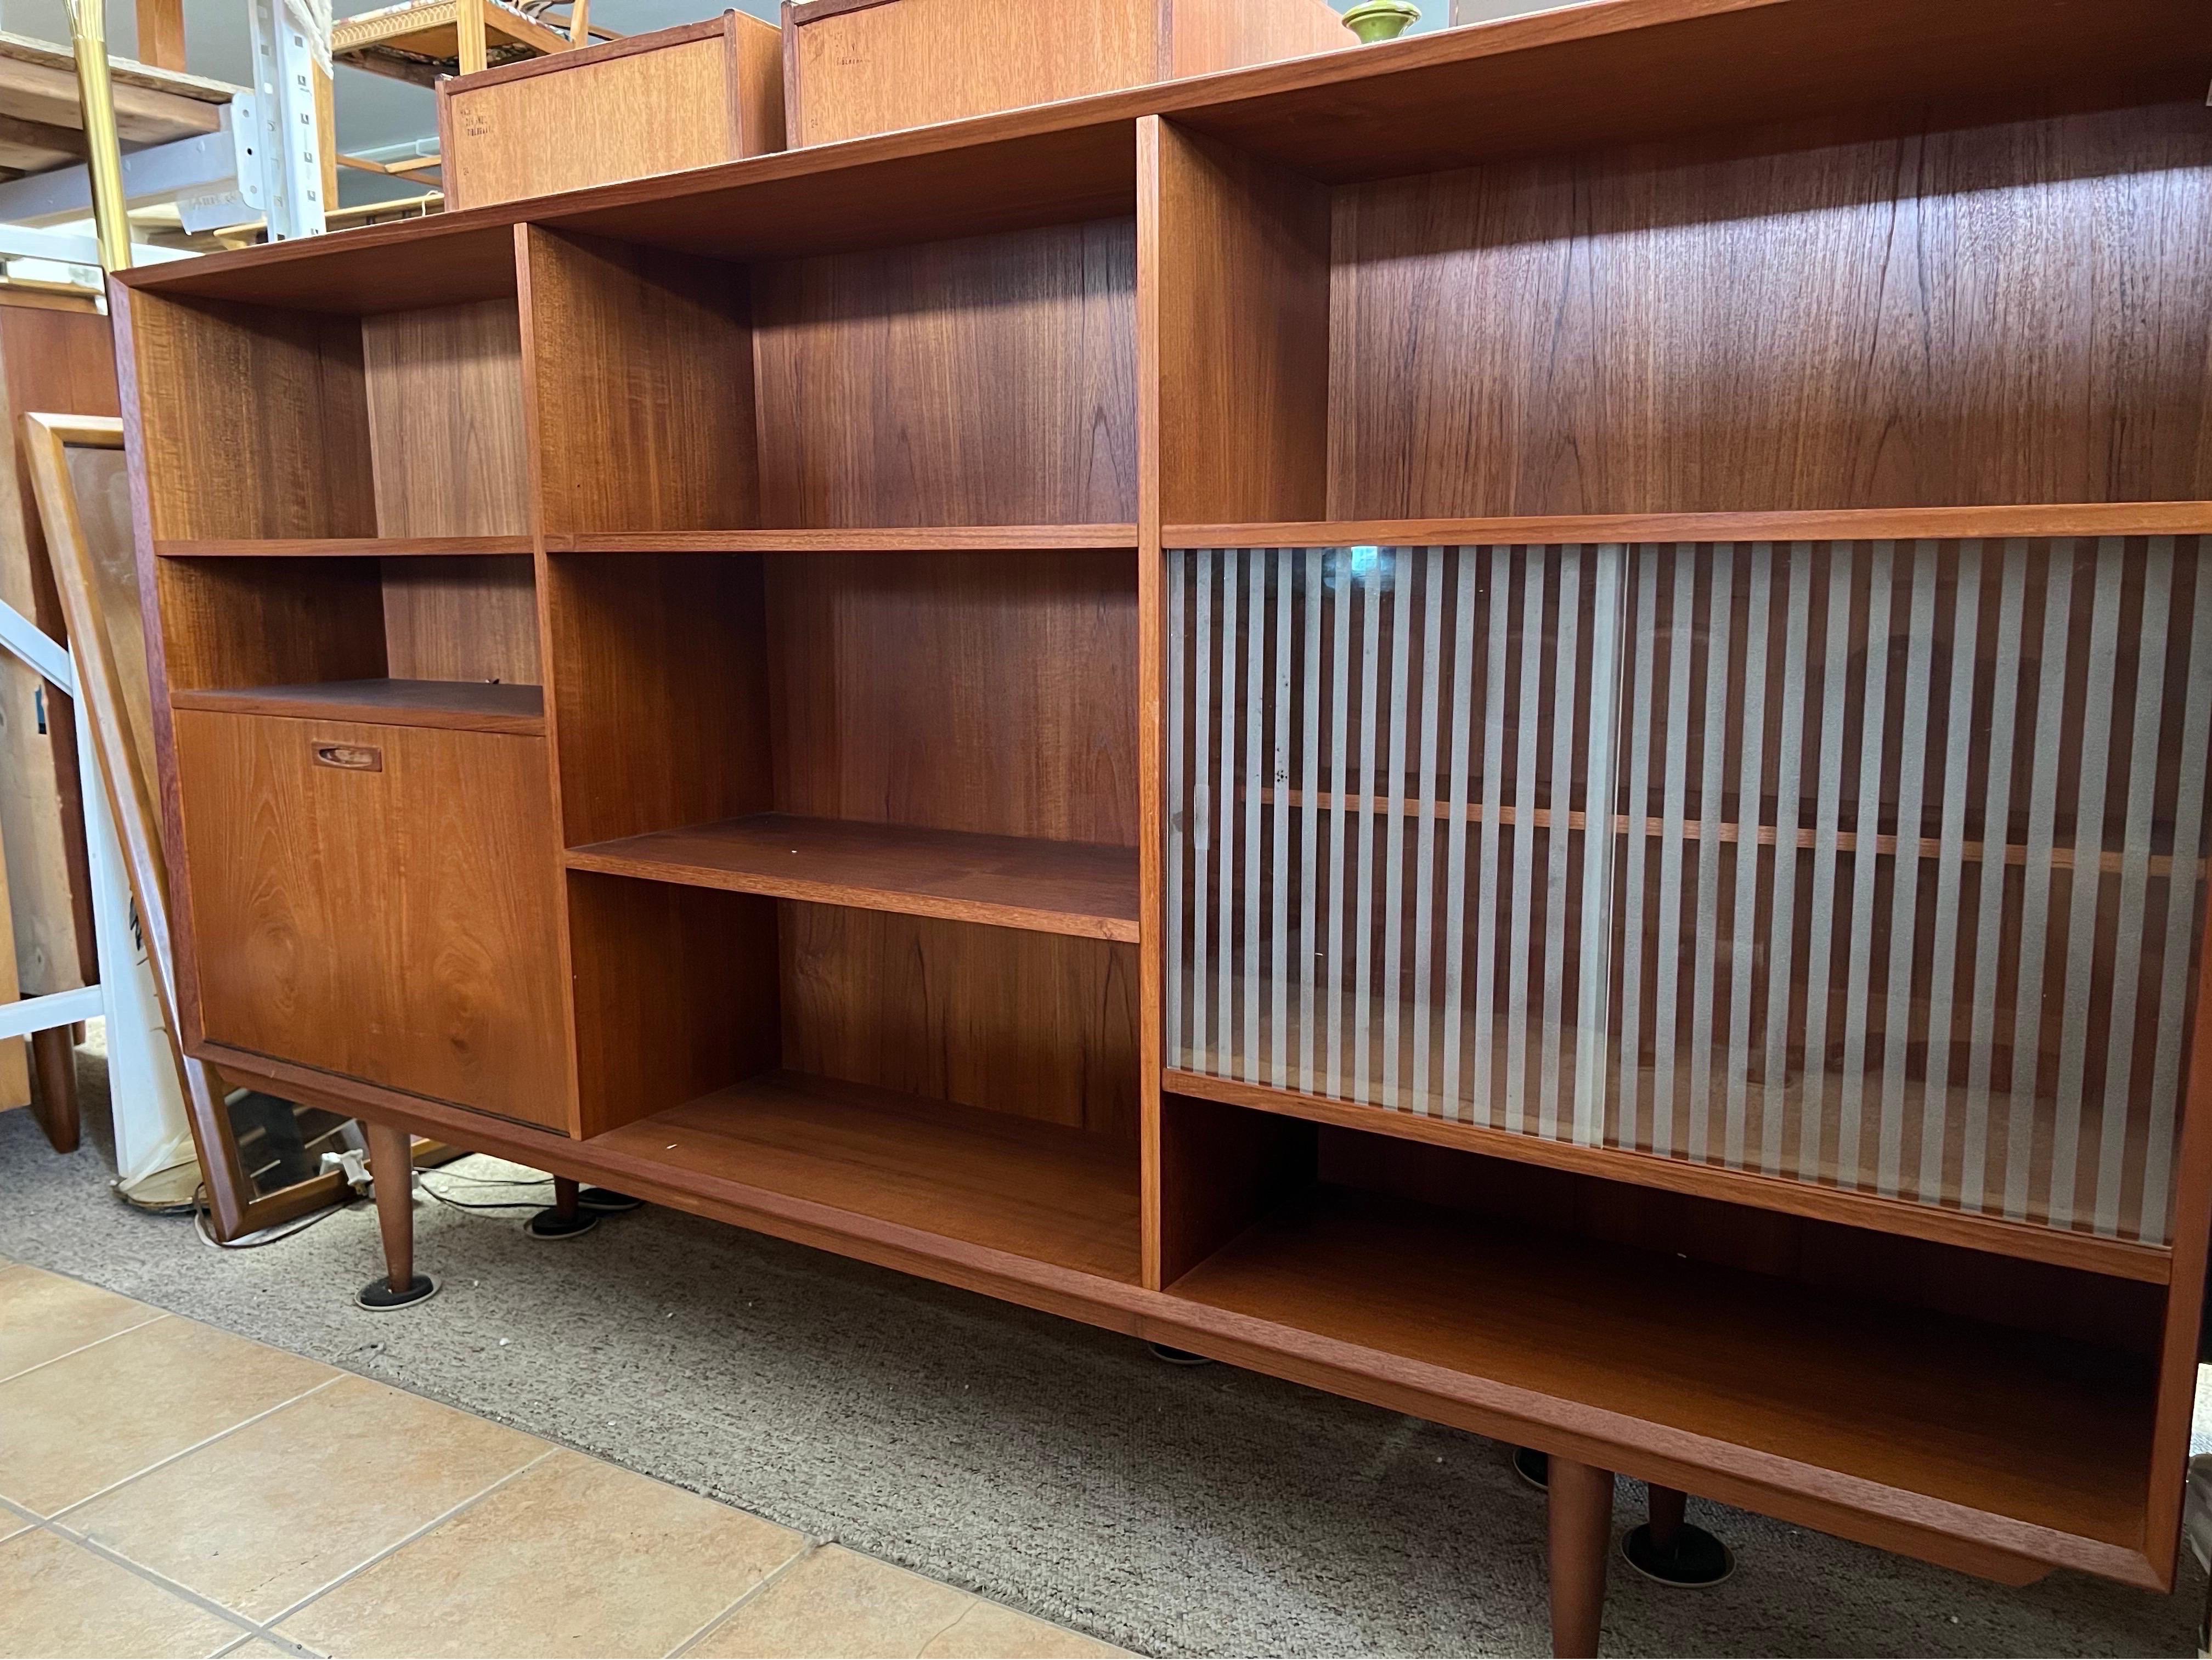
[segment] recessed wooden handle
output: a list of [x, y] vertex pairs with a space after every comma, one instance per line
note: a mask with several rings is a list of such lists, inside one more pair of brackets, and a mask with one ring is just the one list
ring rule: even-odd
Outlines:
[[319, 743], [313, 745], [313, 757], [316, 764], [353, 770], [378, 772], [383, 770], [383, 756], [380, 747], [336, 743]]

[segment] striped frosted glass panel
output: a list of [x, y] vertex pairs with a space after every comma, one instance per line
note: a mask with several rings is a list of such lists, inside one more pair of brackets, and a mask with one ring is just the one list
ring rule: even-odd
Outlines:
[[1169, 554], [1167, 1033], [1170, 1065], [1200, 1073], [1532, 1135], [1601, 1144], [2130, 1240], [2165, 1241], [2197, 961], [2212, 722], [2212, 595], [2195, 538], [2086, 540], [1170, 550]]

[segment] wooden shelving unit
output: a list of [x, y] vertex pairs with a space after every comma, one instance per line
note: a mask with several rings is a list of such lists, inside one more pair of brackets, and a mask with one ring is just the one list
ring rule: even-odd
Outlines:
[[1127, 1283], [1138, 1280], [1136, 1164], [1127, 1146], [1082, 1131], [787, 1072], [771, 1072], [604, 1134], [596, 1140], [605, 1149], [658, 1164], [671, 1179], [720, 1177], [970, 1244]]
[[1134, 849], [769, 813], [574, 848], [564, 855], [567, 867], [792, 899], [1136, 944], [1138, 938], [1137, 860]]
[[[1595, 1412], [1625, 1412], [1703, 1437], [1724, 1420], [1731, 1444], [1808, 1468], [1942, 1504], [2008, 1517], [2053, 1535], [2079, 1535], [2081, 1565], [2111, 1560], [2140, 1539], [2155, 1385], [2149, 1361], [1935, 1314], [1907, 1318], [1842, 1291], [1814, 1294], [1759, 1276], [1571, 1237], [1469, 1226], [1460, 1216], [1326, 1185], [1267, 1218], [1175, 1285], [1176, 1294], [1239, 1315], [1540, 1395], [1575, 1399]], [[1480, 1294], [1444, 1265], [1480, 1262]], [[1438, 1271], [1407, 1274], [1406, 1263], [1436, 1264]], [[2010, 1448], [1996, 1458], [1967, 1450]]]
[[172, 708], [388, 725], [515, 733], [542, 737], [544, 730], [543, 691], [539, 686], [421, 679], [376, 679], [235, 689], [178, 690], [172, 694]]
[[1611, 0], [1414, 40], [129, 273], [115, 305], [144, 534], [188, 1047], [240, 1080], [1551, 1451], [1563, 1541], [1603, 1539], [1589, 1472], [1615, 1470], [2017, 1584], [2061, 1565], [2160, 1588], [2172, 1584], [2212, 1194], [2212, 1073], [2196, 1040], [2212, 790], [2212, 252], [2195, 228], [2212, 196], [2212, 41], [2181, 0]]

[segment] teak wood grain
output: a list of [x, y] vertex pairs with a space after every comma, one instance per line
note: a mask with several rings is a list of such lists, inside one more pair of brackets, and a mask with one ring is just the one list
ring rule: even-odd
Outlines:
[[1166, 546], [1186, 548], [1488, 545], [1586, 545], [1595, 544], [1899, 540], [2212, 534], [2212, 502], [2131, 502], [1668, 514], [1567, 514], [1486, 518], [1169, 523], [1163, 531]]
[[[1255, 1318], [1726, 1438], [1754, 1452], [1791, 1457], [1851, 1478], [1919, 1493], [2128, 1551], [2142, 1542], [2152, 1369], [2145, 1360], [1954, 1319], [1911, 1318], [1844, 1296], [1822, 1298], [1764, 1279], [1526, 1230], [1486, 1230], [1450, 1215], [1325, 1188], [1261, 1224], [1171, 1287], [1179, 1294]], [[2054, 1421], [2077, 1426], [2065, 1437], [2049, 1433]]]
[[1135, 860], [1133, 849], [770, 813], [605, 842], [572, 850], [564, 858], [568, 867], [836, 905], [1132, 943], [1137, 939]]
[[861, 552], [986, 551], [1023, 552], [1063, 549], [1135, 549], [1138, 528], [1133, 523], [1078, 524], [917, 526], [574, 533], [549, 536], [549, 547], [556, 551], [617, 554], [699, 552]]
[[1041, 9], [1001, 0], [785, 0], [782, 22], [793, 144], [818, 144], [1354, 46], [1354, 38], [1322, 0], [1073, 0]]
[[1136, 502], [1133, 415], [1134, 222], [1111, 221], [873, 252], [763, 264], [752, 270], [753, 325], [760, 386], [761, 525], [817, 527], [1097, 522], [1133, 520]]
[[528, 531], [519, 325], [515, 301], [504, 297], [447, 307], [382, 313], [362, 320], [362, 335], [380, 535], [397, 538], [521, 536]]
[[1097, 1132], [1129, 1141], [1133, 1170], [1137, 1120], [1136, 952], [1126, 945], [874, 911], [777, 901], [781, 953], [783, 1064], [794, 1070]]
[[745, 273], [741, 268], [660, 255], [619, 244], [552, 234], [532, 227], [521, 242], [524, 319], [533, 368], [532, 385], [543, 527], [548, 534], [580, 531], [702, 530], [753, 524], [757, 514], [752, 337], [748, 326]]
[[440, 727], [543, 737], [544, 729], [542, 689], [535, 685], [432, 680], [378, 679], [234, 689], [179, 690], [170, 694], [173, 708], [318, 719], [362, 724]]
[[781, 38], [772, 24], [733, 10], [715, 18], [439, 80], [437, 87], [447, 211], [481, 206], [707, 166], [784, 148]]
[[641, 1136], [617, 1146], [608, 1136], [580, 1142], [389, 1090], [333, 1079], [329, 1073], [211, 1044], [209, 1051], [231, 1074], [335, 1110], [368, 1110], [376, 1117], [439, 1139], [470, 1139], [480, 1149], [542, 1168], [558, 1168], [663, 1204], [1122, 1332], [1197, 1350], [1240, 1365], [1561, 1456], [1597, 1457], [1631, 1477], [1697, 1487], [1701, 1495], [2015, 1585], [2031, 1584], [2061, 1562], [2154, 1589], [2172, 1582], [2147, 1555], [1849, 1477], [1797, 1460], [1754, 1452], [1713, 1437], [1671, 1430], [1521, 1387], [1409, 1360], [1178, 1297], [758, 1187], [733, 1174], [705, 1174]]
[[1133, 845], [1135, 840], [1134, 574], [1131, 555], [1114, 552], [1041, 552], [1018, 560], [992, 554], [797, 556], [767, 560], [767, 641], [775, 727], [775, 804], [780, 811], [815, 818], [877, 821], [1058, 842]]
[[[1559, 155], [1340, 190], [1334, 204], [1328, 517], [1346, 519], [2198, 500], [2212, 495], [2203, 362], [2212, 328], [2212, 130], [2197, 103], [1859, 140], [1821, 124], [1680, 144]], [[1912, 263], [1893, 258], [1900, 237], [1918, 251]]]
[[609, 1149], [686, 1152], [697, 1167], [799, 1198], [1114, 1280], [1134, 1280], [1136, 1268], [1135, 1168], [1133, 1148], [1080, 1132], [785, 1071], [765, 1073], [600, 1137]]
[[[1803, 1203], [1649, 1186], [1628, 1154], [1559, 1171], [1490, 1144], [1443, 1146], [1170, 1073], [1158, 1050], [1164, 547], [2200, 535], [2212, 529], [2205, 413], [2212, 42], [2181, 0], [1609, 0], [1401, 41], [130, 273], [117, 286], [161, 717], [270, 732], [296, 722], [385, 759], [424, 742], [505, 745], [538, 757], [507, 779], [535, 849], [473, 879], [548, 886], [541, 1131], [505, 1116], [490, 1085], [390, 1087], [343, 1061], [338, 1012], [251, 1053], [181, 1006], [199, 1053], [290, 1092], [697, 1210], [2015, 1583], [2057, 1563], [2152, 1586], [2172, 1583], [2212, 1175], [2212, 1067], [2194, 1043], [2171, 1252], [1950, 1227], [1949, 1215], [1807, 1189]], [[747, 864], [744, 892], [599, 863], [591, 845], [777, 812], [835, 821], [840, 837], [988, 836], [1140, 850], [1132, 943], [928, 915], [910, 866], [799, 891]], [[284, 710], [350, 682], [437, 674], [544, 684], [544, 739]], [[1036, 1128], [1109, 1150], [1118, 1267], [1071, 1267], [1105, 1200], [1010, 1220], [997, 1201], [1032, 1177], [951, 1154], [956, 1122], [1008, 1155]], [[329, 885], [396, 843], [366, 812], [328, 859], [263, 836], [228, 868], [307, 953], [333, 949]], [[171, 743], [165, 793], [227, 802], [246, 839], [289, 784], [225, 784], [202, 740]], [[782, 1069], [759, 1132], [665, 1136], [660, 1124]], [[394, 920], [434, 887], [419, 864], [377, 879], [410, 895], [354, 931], [379, 964], [420, 959]], [[184, 903], [185, 981], [265, 960]], [[444, 448], [476, 431], [522, 459], [487, 495]], [[1424, 1209], [1457, 1181], [1483, 1206]]]
[[1194, 1098], [1468, 1150], [1509, 1159], [1820, 1219], [2160, 1285], [2171, 1278], [2173, 1253], [2169, 1250], [1917, 1204], [1719, 1166], [1692, 1164], [1626, 1149], [1591, 1147], [1408, 1113], [1401, 1113], [1173, 1069], [1166, 1076], [1166, 1088]]
[[532, 1122], [558, 1127], [566, 1118], [558, 1046], [562, 1024], [554, 929], [553, 848], [545, 803], [543, 741], [523, 737], [182, 709], [175, 716], [203, 1018], [210, 1038]]

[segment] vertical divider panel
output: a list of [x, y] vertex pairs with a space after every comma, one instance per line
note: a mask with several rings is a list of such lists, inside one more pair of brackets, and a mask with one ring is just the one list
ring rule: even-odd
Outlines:
[[[1138, 374], [1140, 705], [1141, 1062], [1145, 1284], [1168, 1285], [1250, 1219], [1262, 1187], [1249, 1178], [1270, 1155], [1275, 1128], [1179, 1102], [1164, 1118], [1160, 1073], [1185, 1043], [1232, 1041], [1246, 1073], [1292, 1064], [1285, 1046], [1292, 994], [1283, 972], [1266, 972], [1281, 957], [1288, 917], [1263, 905], [1267, 872], [1285, 903], [1294, 802], [1285, 769], [1291, 742], [1287, 702], [1266, 719], [1267, 688], [1289, 685], [1292, 607], [1316, 603], [1271, 550], [1236, 555], [1232, 575], [1216, 583], [1217, 560], [1166, 554], [1160, 536], [1166, 521], [1317, 519], [1326, 508], [1330, 190], [1314, 180], [1268, 166], [1155, 116], [1138, 121]], [[1167, 674], [1204, 676], [1238, 714], [1213, 731], [1200, 724], [1167, 731]], [[1187, 951], [1242, 968], [1208, 982], [1207, 1006], [1189, 1000], [1164, 965]], [[1212, 642], [1183, 666], [1166, 663], [1170, 613]], [[1188, 814], [1172, 855], [1165, 813]], [[1171, 855], [1179, 861], [1171, 900], [1164, 863]], [[1296, 994], [1302, 1012], [1315, 994], [1303, 977]], [[1163, 797], [1163, 780], [1176, 769], [1176, 794]], [[1301, 1056], [1313, 1022], [1299, 1019]]]
[[[747, 527], [757, 500], [750, 353], [742, 271], [689, 256], [562, 235], [518, 226], [526, 424], [552, 787], [564, 848], [769, 809], [773, 806], [763, 576], [758, 555], [574, 554], [567, 546], [578, 531]], [[780, 1054], [776, 913], [771, 900], [572, 873], [566, 877], [564, 930], [576, 1075], [575, 1132], [588, 1138], [775, 1064]]]

